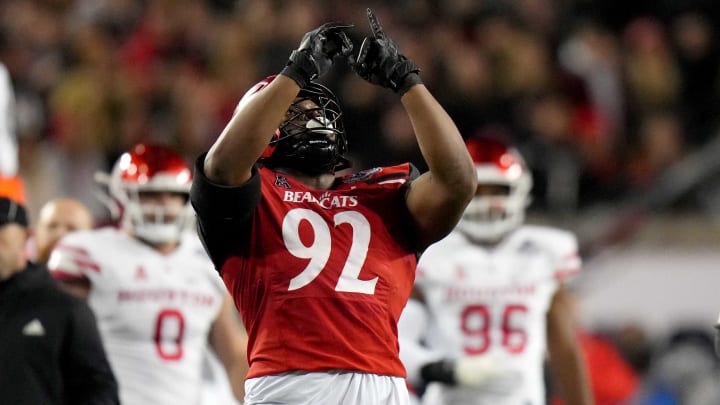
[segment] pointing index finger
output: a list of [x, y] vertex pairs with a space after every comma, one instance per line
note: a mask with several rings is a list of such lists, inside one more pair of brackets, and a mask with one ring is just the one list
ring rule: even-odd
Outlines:
[[384, 32], [377, 18], [373, 12], [369, 7], [367, 10], [367, 15], [370, 26], [374, 36], [377, 39], [385, 39], [386, 37]]

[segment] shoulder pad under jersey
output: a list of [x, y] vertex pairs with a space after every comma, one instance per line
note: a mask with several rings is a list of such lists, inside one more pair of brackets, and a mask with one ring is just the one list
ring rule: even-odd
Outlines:
[[531, 243], [543, 249], [553, 257], [554, 261], [554, 276], [559, 279], [565, 279], [580, 272], [582, 267], [582, 259], [578, 251], [578, 242], [576, 236], [571, 232], [562, 229], [544, 226], [532, 225], [526, 225], [518, 229], [516, 235], [518, 243], [526, 244]]

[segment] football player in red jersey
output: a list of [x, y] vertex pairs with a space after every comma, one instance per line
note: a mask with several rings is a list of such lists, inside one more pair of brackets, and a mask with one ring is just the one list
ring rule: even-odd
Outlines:
[[416, 254], [452, 230], [472, 196], [476, 183], [473, 165], [455, 124], [420, 80], [418, 67], [399, 52], [368, 9], [373, 36], [365, 39], [357, 56], [350, 59], [354, 70], [367, 81], [394, 90], [410, 118], [429, 171], [419, 176], [410, 164], [372, 169], [342, 177], [335, 172], [350, 165], [344, 156], [347, 146], [340, 108], [333, 93], [315, 80], [330, 70], [336, 60], [350, 57], [353, 46], [345, 32], [352, 26], [329, 22], [306, 34], [280, 74], [263, 80], [241, 99], [235, 114], [208, 153], [198, 159], [190, 198], [197, 213], [199, 234], [242, 315], [249, 337], [250, 370], [246, 382], [245, 404], [408, 404], [405, 370], [398, 356], [397, 320], [409, 296], [415, 275]]

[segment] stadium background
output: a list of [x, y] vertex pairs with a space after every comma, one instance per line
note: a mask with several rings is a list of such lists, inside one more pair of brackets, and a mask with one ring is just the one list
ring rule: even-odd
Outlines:
[[[533, 171], [535, 182], [530, 219], [572, 229], [580, 237], [587, 273], [578, 282], [582, 323], [589, 329], [606, 333], [627, 351], [651, 348], [660, 351], [680, 335], [707, 337], [720, 309], [719, 285], [720, 139], [718, 132], [720, 105], [720, 4], [711, 0], [539, 0], [259, 1], [207, 0], [3, 0], [0, 4], [0, 59], [11, 73], [16, 96], [21, 173], [26, 182], [31, 216], [36, 217], [38, 207], [53, 196], [72, 195], [86, 202], [100, 219], [109, 214], [95, 196], [94, 172], [109, 170], [117, 155], [139, 140], [170, 142], [190, 161], [212, 143], [246, 89], [263, 77], [279, 71], [304, 32], [325, 20], [353, 21], [356, 45], [367, 32], [363, 9], [371, 6], [405, 53], [422, 66], [422, 78], [454, 118], [465, 137], [488, 132], [514, 140]], [[408, 122], [393, 94], [366, 84], [342, 65], [323, 80], [336, 90], [343, 104], [351, 151], [356, 169], [409, 160], [423, 168]], [[623, 347], [623, 330], [640, 331], [641, 339]]]

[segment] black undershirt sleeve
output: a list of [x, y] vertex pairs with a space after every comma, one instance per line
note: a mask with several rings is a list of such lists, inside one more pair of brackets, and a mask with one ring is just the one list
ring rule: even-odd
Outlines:
[[244, 246], [249, 235], [252, 217], [261, 197], [260, 175], [254, 167], [252, 177], [244, 184], [240, 186], [225, 186], [213, 183], [205, 176], [203, 169], [205, 153], [196, 160], [193, 182], [190, 193], [190, 200], [196, 214], [198, 234], [215, 267], [219, 272], [230, 254], [239, 250]]

